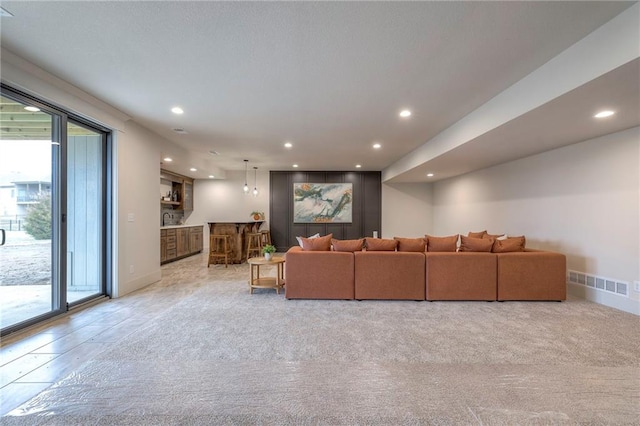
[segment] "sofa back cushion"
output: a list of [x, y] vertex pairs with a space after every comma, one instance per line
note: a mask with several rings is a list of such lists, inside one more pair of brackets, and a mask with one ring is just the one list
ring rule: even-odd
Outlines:
[[395, 251], [398, 243], [397, 241], [393, 239], [371, 238], [366, 238], [366, 245], [367, 251]]
[[477, 238], [461, 236], [461, 243], [459, 251], [464, 252], [491, 252], [494, 243], [494, 239], [488, 238]]
[[[298, 236], [296, 236], [296, 238], [300, 247], [303, 247], [302, 239], [306, 237]], [[311, 239], [320, 237], [320, 234], [318, 233], [315, 234], [311, 236], [305, 238]]]
[[520, 252], [525, 251], [526, 240], [524, 236], [520, 236], [518, 237], [509, 237], [503, 240], [497, 239], [493, 242], [492, 251], [495, 253]]
[[470, 231], [467, 236], [467, 237], [476, 238], [483, 238], [484, 235], [488, 233], [487, 232], [486, 230], [482, 230], [484, 231], [474, 232]]
[[427, 235], [425, 237], [427, 241], [427, 251], [432, 252], [456, 252], [459, 235], [457, 234], [452, 236], [442, 237], [438, 237]]
[[504, 234], [491, 234], [487, 233], [481, 238], [490, 239], [495, 239], [493, 240], [500, 239], [505, 239], [508, 237]]
[[342, 240], [332, 239], [333, 250], [340, 252], [349, 252], [362, 251], [364, 244], [364, 238], [354, 240]]
[[332, 233], [322, 237], [310, 238], [301, 238], [302, 242], [302, 247], [303, 251], [330, 251], [331, 247]]
[[400, 252], [426, 252], [426, 243], [425, 239], [421, 238], [411, 238], [393, 237], [398, 242], [397, 249]]

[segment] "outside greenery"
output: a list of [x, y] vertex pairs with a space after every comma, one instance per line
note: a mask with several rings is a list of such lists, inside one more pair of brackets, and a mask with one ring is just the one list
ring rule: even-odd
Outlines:
[[25, 221], [24, 228], [27, 233], [37, 240], [46, 240], [51, 239], [51, 198], [50, 194], [47, 193], [40, 195], [39, 202], [29, 207]]

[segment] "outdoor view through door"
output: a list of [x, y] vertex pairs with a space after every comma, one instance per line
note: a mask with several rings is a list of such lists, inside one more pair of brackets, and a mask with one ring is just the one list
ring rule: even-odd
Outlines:
[[74, 119], [64, 112], [16, 93], [3, 86], [0, 98], [0, 229], [4, 229], [5, 244], [0, 247], [0, 330], [4, 334], [65, 311], [72, 305], [106, 294], [107, 224], [107, 134], [104, 130]]

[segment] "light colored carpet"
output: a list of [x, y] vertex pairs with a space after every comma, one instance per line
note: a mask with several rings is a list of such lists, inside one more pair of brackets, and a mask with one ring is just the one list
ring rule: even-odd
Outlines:
[[193, 259], [164, 266], [162, 282], [132, 296], [125, 314], [146, 318], [105, 351], [61, 381], [0, 420], [2, 424], [321, 424], [333, 425], [434, 424], [639, 424], [640, 406], [640, 322], [636, 316], [580, 300], [561, 302], [456, 302], [288, 300], [271, 290], [258, 290], [251, 296], [248, 291], [246, 265], [205, 270]]

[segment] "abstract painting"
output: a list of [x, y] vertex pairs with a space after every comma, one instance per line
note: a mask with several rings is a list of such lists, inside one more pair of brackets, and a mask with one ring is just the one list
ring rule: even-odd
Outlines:
[[352, 183], [294, 183], [294, 223], [352, 223]]

